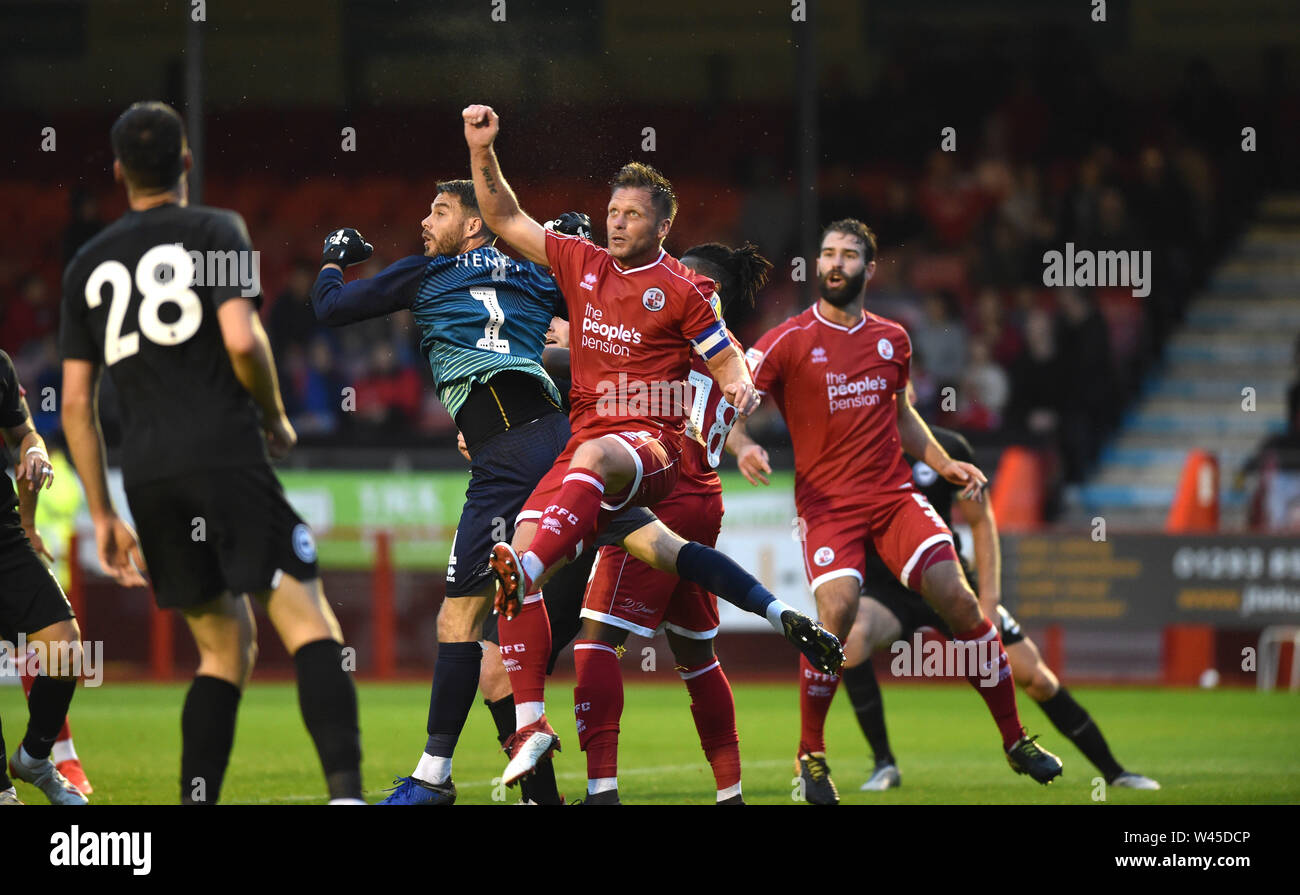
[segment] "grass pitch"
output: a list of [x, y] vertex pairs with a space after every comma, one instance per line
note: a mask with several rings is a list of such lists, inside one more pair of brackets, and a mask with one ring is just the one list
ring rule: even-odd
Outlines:
[[[1280, 692], [1083, 687], [1071, 690], [1096, 719], [1122, 765], [1160, 780], [1160, 792], [1107, 789], [1106, 803], [1247, 804], [1300, 803], [1300, 696]], [[1023, 722], [1065, 761], [1065, 776], [1046, 788], [1012, 773], [1001, 754], [996, 732], [979, 698], [965, 686], [884, 685], [891, 741], [902, 772], [903, 788], [879, 795], [857, 791], [872, 769], [865, 744], [843, 694], [837, 698], [827, 725], [828, 759], [844, 804], [1094, 804], [1096, 771], [1022, 693], [1018, 694]], [[180, 712], [186, 685], [111, 684], [78, 691], [71, 714], [76, 745], [95, 790], [91, 804], [175, 803], [178, 799]], [[711, 804], [714, 781], [700, 750], [682, 685], [628, 681], [621, 736], [619, 793], [627, 804]], [[311, 742], [302, 724], [292, 683], [253, 683], [242, 700], [233, 756], [220, 800], [225, 803], [307, 804], [325, 801], [323, 780]], [[798, 737], [797, 691], [789, 684], [734, 682], [747, 802], [793, 805], [793, 753]], [[359, 683], [366, 797], [377, 802], [394, 776], [411, 772], [424, 744], [428, 685]], [[453, 769], [461, 804], [513, 803], [518, 795], [492, 783], [504, 767], [488, 712], [478, 700], [462, 736]], [[561, 791], [572, 801], [585, 791], [585, 767], [569, 711], [572, 681], [556, 680], [550, 689], [552, 717], [565, 749], [555, 759]], [[19, 687], [0, 687], [0, 712], [9, 749], [17, 748], [27, 719]], [[19, 797], [31, 804], [45, 803], [37, 790], [18, 782]]]

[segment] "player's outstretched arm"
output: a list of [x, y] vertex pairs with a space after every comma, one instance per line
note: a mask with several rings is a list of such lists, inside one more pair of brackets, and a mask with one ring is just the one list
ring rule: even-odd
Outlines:
[[549, 267], [545, 244], [545, 231], [541, 224], [523, 212], [515, 195], [502, 176], [493, 145], [499, 130], [499, 118], [490, 106], [475, 104], [466, 107], [462, 112], [465, 138], [470, 151], [471, 170], [479, 209], [488, 228], [497, 234], [527, 259]]
[[63, 364], [62, 410], [61, 419], [71, 458], [81, 480], [95, 528], [99, 559], [106, 572], [124, 586], [142, 586], [146, 583], [140, 571], [146, 568], [134, 531], [117, 515], [108, 490], [102, 434], [96, 409], [100, 368], [86, 360], [66, 359]]
[[974, 464], [954, 460], [935, 438], [929, 428], [908, 400], [900, 394], [896, 399], [897, 411], [897, 422], [901, 446], [904, 452], [914, 457], [918, 457], [949, 482], [963, 486], [961, 497], [980, 501], [987, 478]]
[[286, 456], [296, 442], [296, 435], [287, 417], [281, 396], [269, 341], [252, 302], [242, 298], [231, 298], [218, 307], [218, 319], [224, 343], [236, 376], [261, 410], [263, 427], [266, 433], [269, 452], [276, 459]]
[[998, 532], [990, 500], [969, 500], [958, 497], [954, 501], [955, 509], [970, 528], [978, 581], [978, 598], [985, 615], [997, 624], [997, 607], [1001, 601], [1001, 558]]
[[758, 409], [760, 399], [753, 383], [748, 366], [742, 353], [734, 344], [729, 344], [726, 348], [706, 360], [710, 374], [722, 387], [723, 395], [737, 410], [741, 418], [746, 417]]

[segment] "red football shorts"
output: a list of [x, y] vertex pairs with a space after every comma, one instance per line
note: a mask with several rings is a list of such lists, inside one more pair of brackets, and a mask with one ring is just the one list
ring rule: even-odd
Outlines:
[[[580, 615], [650, 638], [660, 626], [687, 638], [707, 640], [716, 636], [719, 625], [716, 597], [699, 585], [658, 570], [629, 555], [620, 546], [601, 547], [592, 569]], [[716, 544], [723, 514], [723, 500], [718, 493], [679, 492], [652, 507], [655, 514], [671, 529], [684, 538], [712, 546]]]
[[930, 548], [940, 542], [953, 543], [951, 530], [921, 492], [908, 488], [835, 505], [823, 505], [799, 514], [807, 526], [803, 546], [805, 569], [810, 588], [815, 592], [820, 585], [835, 578], [851, 575], [861, 584], [865, 572], [866, 546], [869, 541], [887, 567], [905, 586], [915, 565]]
[[581, 444], [598, 437], [607, 436], [630, 453], [636, 469], [633, 480], [618, 493], [604, 495], [598, 530], [604, 527], [612, 513], [631, 505], [649, 507], [661, 502], [673, 489], [678, 479], [680, 454], [679, 443], [672, 436], [650, 431], [580, 432], [572, 436], [550, 470], [539, 482], [517, 517], [517, 522], [536, 520], [555, 502], [576, 450]]

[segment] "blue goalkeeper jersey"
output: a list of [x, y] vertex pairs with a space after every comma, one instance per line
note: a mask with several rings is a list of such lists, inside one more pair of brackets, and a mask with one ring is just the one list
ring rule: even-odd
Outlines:
[[457, 415], [475, 383], [483, 383], [502, 371], [518, 371], [535, 377], [558, 407], [561, 403], [559, 392], [541, 364], [545, 335], [552, 316], [567, 316], [564, 300], [552, 275], [540, 265], [510, 258], [492, 246], [483, 246], [459, 255], [427, 257], [415, 255], [397, 261], [373, 277], [344, 284], [340, 270], [321, 270], [311, 293], [317, 319], [334, 327], [409, 308], [421, 331], [421, 349], [428, 358], [439, 398], [453, 418]]

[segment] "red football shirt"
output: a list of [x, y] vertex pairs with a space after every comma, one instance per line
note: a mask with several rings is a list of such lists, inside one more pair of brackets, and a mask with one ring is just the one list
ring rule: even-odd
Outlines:
[[847, 328], [828, 321], [815, 306], [768, 331], [747, 354], [757, 389], [773, 398], [783, 413], [794, 445], [796, 474], [795, 497], [800, 510], [826, 503], [855, 503], [875, 493], [911, 486], [911, 468], [904, 459], [897, 427], [896, 401], [901, 399], [909, 378], [911, 347], [905, 328], [893, 321], [867, 312], [857, 324]]
[[692, 348], [702, 357], [711, 358], [729, 346], [711, 280], [697, 275], [661, 250], [654, 262], [632, 269], [620, 268], [608, 251], [583, 238], [547, 231], [546, 238], [547, 257], [568, 306], [570, 319], [571, 420], [573, 432], [646, 430], [680, 437], [685, 416], [690, 412], [689, 392], [684, 385], [690, 371]]

